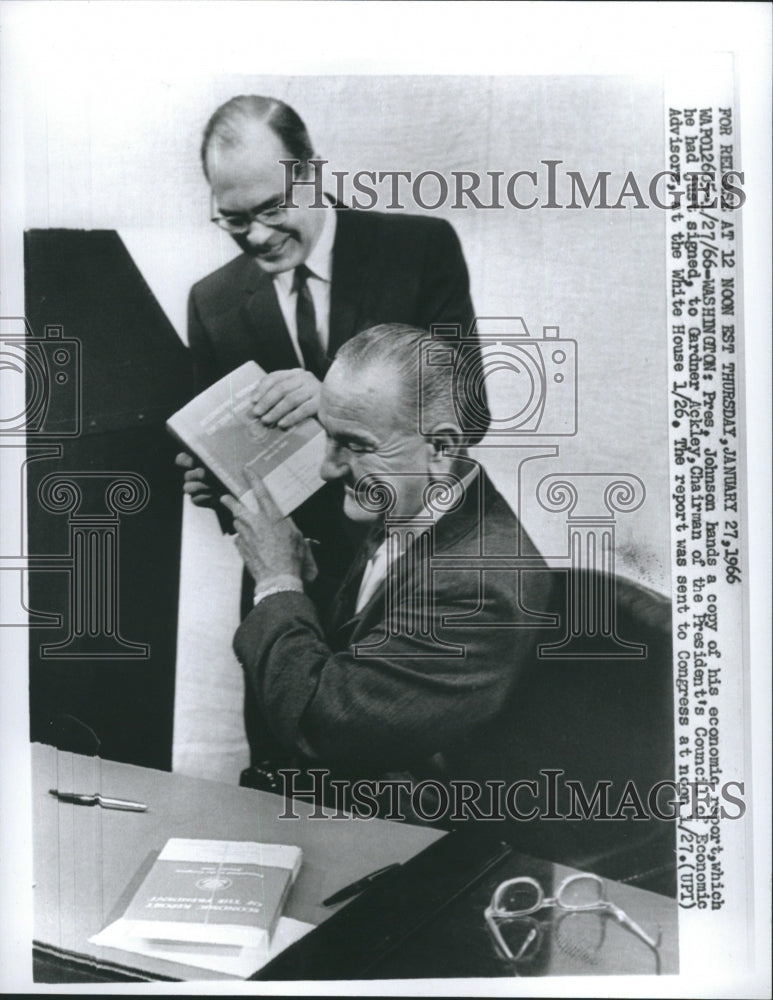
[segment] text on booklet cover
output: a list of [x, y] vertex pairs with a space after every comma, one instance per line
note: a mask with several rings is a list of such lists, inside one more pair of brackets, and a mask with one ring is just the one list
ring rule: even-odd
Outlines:
[[297, 875], [301, 861], [301, 849], [296, 847], [248, 842], [172, 839], [167, 843], [126, 910], [124, 919], [132, 933], [156, 940], [185, 941], [255, 946], [264, 936], [271, 937], [291, 885]]
[[167, 428], [202, 461], [217, 479], [246, 506], [254, 508], [254, 499], [245, 470], [248, 466], [263, 482], [283, 516], [291, 513], [323, 485], [319, 472], [325, 449], [325, 434], [316, 420], [308, 419], [287, 429], [264, 425], [252, 412], [252, 392], [265, 374], [255, 362], [249, 361], [210, 386], [168, 419]]

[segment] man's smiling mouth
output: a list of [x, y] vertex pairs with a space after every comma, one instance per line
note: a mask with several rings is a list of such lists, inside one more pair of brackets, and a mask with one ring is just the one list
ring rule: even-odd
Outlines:
[[261, 259], [273, 259], [280, 255], [290, 238], [289, 233], [277, 243], [252, 250], [252, 255]]

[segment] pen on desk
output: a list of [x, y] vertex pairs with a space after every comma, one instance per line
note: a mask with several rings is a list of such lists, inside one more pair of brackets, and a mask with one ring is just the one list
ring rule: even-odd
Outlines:
[[85, 793], [63, 792], [56, 789], [50, 789], [49, 793], [61, 801], [73, 804], [89, 806], [98, 805], [104, 808], [128, 811], [142, 812], [147, 811], [147, 805], [141, 802], [104, 796], [98, 793], [92, 794]]
[[327, 906], [332, 906], [362, 892], [368, 887], [383, 876], [392, 871], [400, 867], [400, 863], [393, 863], [377, 870], [336, 892], [324, 900], [322, 905]]

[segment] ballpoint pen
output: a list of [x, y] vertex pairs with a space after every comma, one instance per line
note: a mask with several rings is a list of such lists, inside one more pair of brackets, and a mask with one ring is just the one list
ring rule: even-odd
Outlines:
[[103, 808], [120, 810], [141, 812], [146, 811], [148, 807], [145, 803], [104, 796], [98, 793], [92, 794], [68, 792], [63, 792], [56, 789], [50, 789], [49, 793], [61, 801], [78, 805], [92, 806], [97, 805]]
[[339, 890], [324, 900], [322, 905], [327, 906], [331, 906], [343, 901], [363, 891], [372, 884], [383, 876], [396, 869], [402, 866], [398, 863], [393, 863], [379, 869], [349, 885]]

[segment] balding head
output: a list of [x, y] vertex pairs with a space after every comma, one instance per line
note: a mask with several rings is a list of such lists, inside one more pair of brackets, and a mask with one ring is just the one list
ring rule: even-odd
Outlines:
[[244, 252], [250, 255], [265, 273], [275, 274], [291, 270], [306, 260], [316, 244], [324, 226], [327, 207], [313, 209], [305, 187], [296, 204], [287, 204], [287, 176], [283, 160], [300, 159], [304, 165], [313, 151], [303, 122], [289, 106], [272, 98], [252, 96], [234, 98], [215, 112], [205, 130], [202, 146], [202, 160], [212, 195], [213, 220], [226, 229]]
[[276, 136], [284, 150], [286, 159], [298, 159], [301, 164], [300, 170], [305, 170], [309, 159], [314, 156], [313, 146], [305, 124], [292, 107], [277, 99], [258, 95], [242, 95], [233, 98], [218, 108], [210, 118], [204, 130], [201, 147], [201, 159], [205, 176], [211, 181], [208, 157], [212, 148], [227, 149], [240, 146], [253, 135], [255, 125], [264, 125]]

